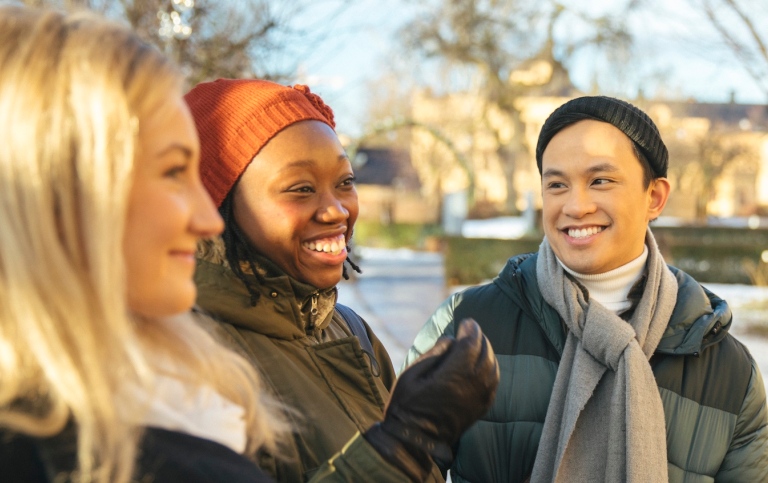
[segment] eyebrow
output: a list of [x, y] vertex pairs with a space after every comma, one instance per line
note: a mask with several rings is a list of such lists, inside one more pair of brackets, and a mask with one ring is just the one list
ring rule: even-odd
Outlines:
[[156, 155], [158, 158], [163, 157], [172, 152], [177, 150], [181, 152], [184, 157], [188, 159], [192, 157], [193, 153], [192, 149], [184, 145], [178, 143], [174, 143], [159, 151]]
[[[610, 163], [602, 163], [592, 166], [587, 169], [587, 173], [592, 174], [602, 172], [615, 172], [620, 170], [617, 167]], [[542, 178], [553, 177], [564, 177], [565, 173], [563, 171], [551, 168], [543, 171]]]
[[[279, 170], [284, 171], [292, 169], [301, 168], [308, 168], [314, 165], [316, 161], [310, 160], [298, 160], [289, 163]], [[338, 155], [337, 159], [339, 162], [346, 161], [350, 161], [346, 153]]]

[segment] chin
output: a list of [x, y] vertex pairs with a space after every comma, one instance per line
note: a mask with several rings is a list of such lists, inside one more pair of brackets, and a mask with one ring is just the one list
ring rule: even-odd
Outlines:
[[186, 287], [175, 290], [169, 290], [157, 292], [165, 297], [154, 300], [151, 304], [146, 304], [146, 310], [142, 311], [143, 316], [156, 319], [178, 315], [190, 311], [196, 300], [196, 289], [193, 284], [192, 289]]
[[596, 265], [590, 260], [585, 260], [584, 257], [580, 257], [577, 255], [563, 257], [557, 256], [561, 263], [571, 270], [583, 274], [590, 274], [596, 269]]
[[343, 278], [341, 272], [332, 276], [323, 277], [322, 279], [317, 278], [309, 282], [309, 283], [320, 290], [326, 290], [334, 287], [340, 283]]

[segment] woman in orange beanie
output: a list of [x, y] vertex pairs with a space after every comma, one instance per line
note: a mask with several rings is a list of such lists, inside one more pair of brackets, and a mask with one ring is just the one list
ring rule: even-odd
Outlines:
[[[286, 442], [282, 459], [263, 451], [258, 464], [280, 481], [301, 481], [343, 469], [350, 470], [354, 481], [442, 481], [432, 462], [445, 463], [452, 459], [452, 448], [463, 430], [484, 413], [494, 394], [497, 380], [495, 356], [474, 323], [466, 323], [458, 336], [401, 377], [394, 392], [395, 375], [388, 353], [365, 322], [351, 310], [336, 304], [337, 288], [348, 261], [348, 246], [359, 210], [352, 166], [335, 133], [333, 111], [305, 86], [287, 87], [263, 80], [220, 80], [198, 85], [185, 96], [195, 120], [201, 140], [201, 176], [226, 222], [223, 236], [200, 245], [197, 277], [199, 308], [214, 319], [213, 327], [259, 367], [276, 397], [293, 411], [286, 412], [294, 427], [293, 438]], [[332, 463], [317, 471], [330, 458]]]

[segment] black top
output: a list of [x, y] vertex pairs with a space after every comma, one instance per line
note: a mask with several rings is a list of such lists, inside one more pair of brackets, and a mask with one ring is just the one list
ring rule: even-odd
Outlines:
[[[251, 461], [227, 447], [218, 443], [186, 434], [157, 428], [146, 428], [140, 447], [135, 469], [134, 479], [141, 481], [199, 483], [219, 482], [236, 483], [267, 483], [273, 481]], [[71, 472], [76, 466], [76, 439], [71, 426], [52, 438], [36, 438], [0, 431], [0, 481], [11, 483], [51, 483], [58, 474]], [[55, 481], [71, 481], [60, 477]]]

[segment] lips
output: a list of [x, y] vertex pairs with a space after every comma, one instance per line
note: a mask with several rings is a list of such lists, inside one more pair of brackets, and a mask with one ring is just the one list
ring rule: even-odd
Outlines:
[[310, 250], [323, 253], [328, 253], [334, 255], [340, 255], [346, 248], [346, 243], [344, 234], [341, 234], [335, 237], [331, 237], [302, 243], [302, 246]]
[[174, 249], [176, 250], [171, 250], [170, 253], [172, 256], [185, 258], [188, 257], [195, 257], [196, 251], [195, 249]]
[[577, 228], [568, 228], [566, 231], [569, 236], [576, 239], [585, 238], [594, 235], [603, 231], [605, 227], [599, 226], [589, 226], [591, 227]]

